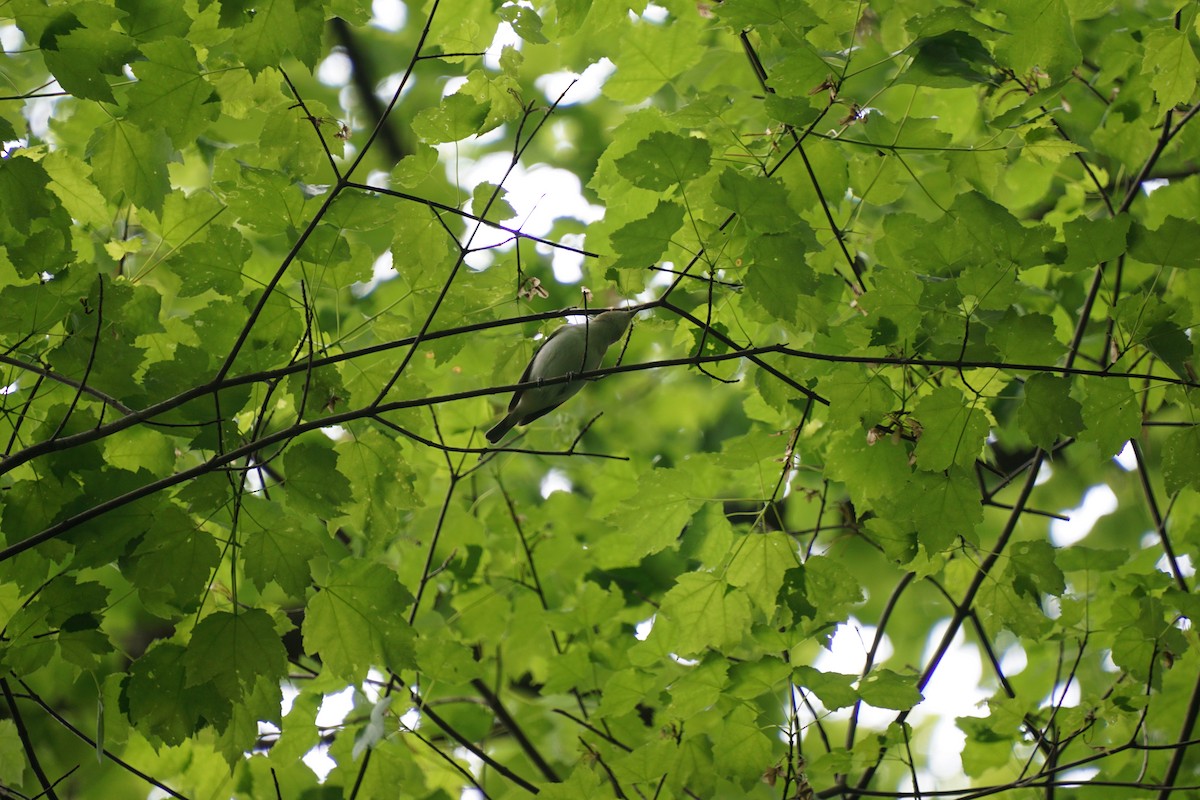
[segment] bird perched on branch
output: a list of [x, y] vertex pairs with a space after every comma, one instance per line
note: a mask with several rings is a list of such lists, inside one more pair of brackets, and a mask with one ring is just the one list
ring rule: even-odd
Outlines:
[[[520, 383], [565, 377], [598, 368], [608, 348], [622, 337], [636, 311], [619, 309], [607, 311], [586, 319], [583, 323], [563, 325], [551, 334], [536, 352], [520, 378]], [[555, 409], [579, 391], [585, 383], [581, 380], [571, 380], [566, 382], [517, 390], [509, 403], [507, 415], [486, 433], [487, 440], [494, 444], [516, 425], [526, 425]]]

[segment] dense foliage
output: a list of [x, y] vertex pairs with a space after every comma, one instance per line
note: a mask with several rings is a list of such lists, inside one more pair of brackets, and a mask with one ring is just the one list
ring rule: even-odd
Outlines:
[[[0, 779], [5, 797], [469, 797], [630, 798], [916, 796], [935, 790], [1023, 797], [1139, 789], [1138, 797], [1200, 792], [1200, 688], [1193, 565], [1200, 550], [1200, 473], [1195, 324], [1200, 317], [1199, 4], [1180, 1], [992, 0], [947, 4], [924, 0], [600, 0], [439, 0], [400, 7], [390, 27], [358, 1], [11, 0], [2, 6], [0, 229]], [[623, 303], [644, 309], [578, 397], [489, 450], [485, 442], [537, 341], [565, 316]], [[1110, 499], [1094, 527], [1059, 527]], [[320, 778], [301, 758], [321, 751], [329, 760]]]

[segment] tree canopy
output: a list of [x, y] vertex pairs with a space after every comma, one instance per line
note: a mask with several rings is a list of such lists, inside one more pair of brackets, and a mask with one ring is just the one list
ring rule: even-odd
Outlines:
[[[444, 798], [960, 797], [1157, 796], [1200, 793], [1200, 660], [1194, 566], [1200, 555], [1200, 439], [1195, 325], [1200, 317], [1199, 4], [1164, 0], [1117, 4], [1080, 0], [708, 0], [435, 0], [419, 3], [102, 0], [12, 0], [3, 6], [0, 199], [0, 778], [5, 797]], [[626, 334], [566, 404], [490, 448], [482, 435], [500, 416], [542, 334], [614, 305], [639, 309]]]

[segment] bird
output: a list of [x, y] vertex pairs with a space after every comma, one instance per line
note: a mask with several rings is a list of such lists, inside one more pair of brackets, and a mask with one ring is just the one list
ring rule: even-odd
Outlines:
[[[537, 350], [521, 376], [520, 383], [558, 378], [596, 369], [601, 363], [608, 348], [621, 338], [636, 311], [623, 309], [616, 309], [603, 312], [578, 324], [566, 324], [555, 330]], [[515, 425], [526, 425], [555, 409], [579, 391], [585, 383], [581, 380], [571, 380], [566, 382], [520, 389], [514, 392], [505, 416], [484, 435], [491, 444], [498, 443]]]

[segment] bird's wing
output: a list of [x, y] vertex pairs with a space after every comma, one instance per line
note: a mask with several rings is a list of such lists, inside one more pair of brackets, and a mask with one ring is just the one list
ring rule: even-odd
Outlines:
[[549, 403], [545, 407], [521, 417], [519, 421], [520, 425], [527, 425], [557, 409], [568, 399], [578, 392], [579, 385], [575, 382], [569, 382], [556, 387], [546, 387], [549, 388], [561, 388], [561, 391], [557, 392]]
[[[531, 379], [531, 374], [535, 361], [542, 350], [552, 339], [560, 334], [566, 328], [565, 324], [557, 329], [541, 343], [526, 366], [518, 382], [519, 383], [525, 383]], [[512, 412], [515, 408], [524, 390], [517, 390], [513, 393], [506, 411]]]

